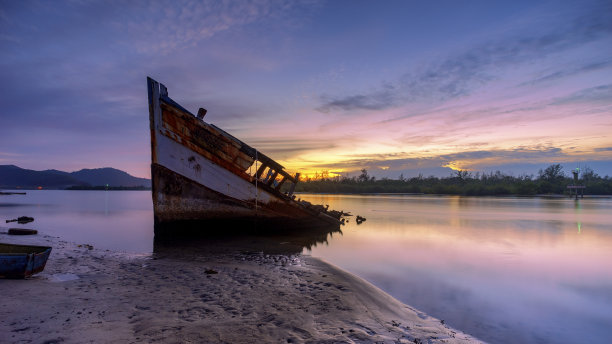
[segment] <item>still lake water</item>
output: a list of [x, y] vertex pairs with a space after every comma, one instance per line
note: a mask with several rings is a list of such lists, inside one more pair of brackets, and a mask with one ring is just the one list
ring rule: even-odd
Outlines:
[[[301, 198], [366, 217], [367, 221], [358, 226], [353, 219], [324, 243], [305, 251], [364, 278], [400, 300], [446, 322], [450, 325], [491, 343], [608, 343], [612, 341], [612, 198], [572, 200], [566, 199], [474, 197], [409, 195], [323, 195], [301, 194]], [[147, 254], [153, 250], [153, 217], [150, 191], [27, 191], [27, 195], [0, 196], [0, 220], [26, 215], [35, 217], [35, 222], [23, 226], [78, 243], [89, 243], [99, 248]]]

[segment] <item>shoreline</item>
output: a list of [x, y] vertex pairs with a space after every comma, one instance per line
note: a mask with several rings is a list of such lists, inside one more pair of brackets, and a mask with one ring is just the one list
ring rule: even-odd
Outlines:
[[[346, 192], [324, 192], [296, 191], [294, 195], [342, 195], [353, 196], [357, 195], [362, 196], [389, 196], [397, 195], [420, 196], [458, 196], [463, 197], [486, 198], [496, 197], [505, 198], [536, 198], [571, 199], [575, 198], [566, 194], [487, 194], [475, 195], [456, 193], [433, 193], [411, 192], [356, 192], [352, 193]], [[25, 195], [29, 191], [147, 191], [151, 193], [152, 189], [113, 187], [108, 189], [100, 188], [85, 188], [73, 189], [69, 188], [61, 189], [52, 188], [38, 189], [31, 188], [19, 189], [12, 189], [10, 188], [0, 189], [0, 196], [17, 195]], [[605, 199], [612, 198], [612, 194], [585, 194], [578, 199]]]
[[157, 245], [153, 255], [137, 255], [98, 249], [85, 244], [81, 245], [43, 234], [25, 237], [0, 234], [0, 242], [52, 246], [53, 250], [44, 271], [26, 280], [0, 280], [0, 341], [9, 343], [158, 342], [206, 342], [225, 343], [270, 342], [303, 343], [307, 342], [386, 343], [474, 343], [479, 341], [393, 298], [368, 282], [320, 259], [299, 254], [265, 253], [247, 248], [239, 250], [214, 243], [205, 247]]

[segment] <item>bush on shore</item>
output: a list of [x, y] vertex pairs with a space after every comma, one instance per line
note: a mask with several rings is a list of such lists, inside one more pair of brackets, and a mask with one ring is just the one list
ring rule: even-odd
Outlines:
[[[296, 187], [295, 192], [330, 193], [414, 193], [437, 194], [466, 195], [527, 195], [550, 194], [569, 194], [567, 186], [575, 183], [573, 176], [567, 176], [560, 164], [554, 164], [539, 172], [538, 176], [530, 175], [512, 176], [499, 171], [490, 173], [474, 173], [466, 171], [456, 171], [448, 177], [440, 178], [432, 176], [426, 177], [422, 175], [411, 178], [388, 179], [384, 178], [379, 180], [369, 175], [366, 169], [362, 169], [360, 175], [351, 178], [339, 176], [302, 180]], [[609, 176], [601, 177], [588, 167], [580, 172], [576, 185], [585, 185], [584, 195], [612, 195], [612, 180]]]

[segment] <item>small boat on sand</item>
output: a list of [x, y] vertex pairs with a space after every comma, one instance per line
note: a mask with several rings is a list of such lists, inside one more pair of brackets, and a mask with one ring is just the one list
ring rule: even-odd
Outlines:
[[0, 277], [11, 278], [23, 278], [28, 277], [36, 273], [43, 271], [52, 248], [44, 246], [16, 245], [14, 244], [0, 243]]
[[292, 176], [276, 161], [221, 129], [203, 120], [206, 110], [202, 108], [194, 115], [170, 98], [166, 86], [147, 77], [152, 159], [151, 169], [152, 189], [156, 234], [172, 234], [182, 228], [195, 228], [195, 234], [205, 234], [211, 231], [227, 230], [234, 228], [265, 230], [286, 230], [326, 226], [339, 227], [343, 213], [329, 209], [325, 206], [297, 200], [294, 194], [295, 186], [299, 181], [299, 172]]

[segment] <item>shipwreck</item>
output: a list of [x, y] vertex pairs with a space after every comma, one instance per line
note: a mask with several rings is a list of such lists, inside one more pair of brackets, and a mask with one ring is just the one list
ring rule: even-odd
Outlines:
[[186, 228], [205, 234], [209, 231], [220, 231], [239, 228], [243, 230], [283, 230], [330, 227], [339, 227], [344, 212], [331, 210], [326, 207], [297, 199], [294, 194], [295, 186], [299, 181], [299, 172], [292, 176], [278, 162], [214, 125], [203, 121], [206, 110], [202, 108], [194, 115], [170, 98], [166, 86], [147, 77], [151, 142], [151, 161], [152, 192], [156, 234], [170, 234]]

